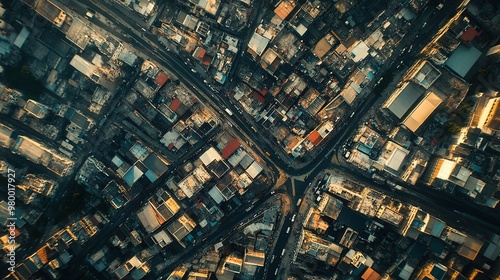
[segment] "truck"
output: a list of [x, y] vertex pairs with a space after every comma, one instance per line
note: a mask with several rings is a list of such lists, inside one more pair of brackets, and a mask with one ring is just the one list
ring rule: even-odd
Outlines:
[[233, 115], [232, 111], [227, 108], [224, 109], [227, 114], [231, 116]]

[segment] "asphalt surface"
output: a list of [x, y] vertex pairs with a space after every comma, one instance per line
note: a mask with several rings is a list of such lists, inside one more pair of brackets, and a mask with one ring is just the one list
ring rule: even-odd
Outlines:
[[[136, 31], [136, 24], [118, 9], [114, 9], [106, 2], [98, 3], [84, 0], [80, 1], [67, 1], [67, 5], [82, 16], [89, 7], [113, 22], [114, 28], [96, 18], [89, 20], [94, 24], [133, 46], [140, 52], [158, 62], [161, 66], [177, 75], [180, 81], [196, 94], [200, 100], [218, 111], [222, 119], [232, 124], [241, 137], [252, 139], [261, 150], [256, 150], [276, 175], [280, 168], [292, 177], [308, 173], [309, 179], [304, 182], [295, 182], [295, 196], [286, 191], [292, 198], [292, 207], [306, 192], [308, 185], [322, 170], [333, 167], [343, 171], [351, 176], [364, 178], [358, 171], [341, 166], [332, 166], [331, 160], [336, 150], [348, 137], [378, 98], [378, 94], [371, 94], [362, 102], [354, 114], [325, 145], [325, 150], [307, 164], [299, 168], [290, 167], [286, 161], [272, 153], [268, 158], [263, 152], [275, 149], [237, 113], [237, 108], [230, 102], [224, 92], [214, 92], [203, 81], [202, 77], [195, 73], [178, 57], [163, 49], [154, 35]], [[453, 1], [448, 1], [442, 11], [437, 11], [433, 6], [426, 9], [414, 23], [419, 29], [415, 28], [407, 35], [395, 51], [397, 58], [392, 59], [391, 64], [383, 66], [383, 70], [376, 75], [374, 82], [381, 78], [390, 79], [392, 73], [399, 70], [401, 63], [410, 64], [419, 55], [415, 52], [426, 42], [417, 38], [427, 38], [436, 32], [435, 28], [455, 10]], [[448, 217], [457, 217], [457, 212], [482, 220], [487, 227], [498, 230], [498, 219], [478, 210], [476, 205], [465, 205], [453, 199], [446, 199], [440, 194], [428, 189], [411, 190], [407, 192], [394, 192], [394, 197], [406, 201], [410, 201], [419, 199], [431, 209]], [[105, 243], [119, 225], [154, 193], [164, 180], [175, 168], [171, 167], [167, 172], [138, 197], [118, 211], [108, 224], [87, 242], [85, 247], [73, 258], [65, 272], [73, 271], [85, 259], [86, 255]], [[281, 254], [291, 233], [285, 233], [291, 225], [291, 214], [284, 217], [286, 219], [279, 235], [277, 245], [273, 253], [275, 257], [265, 279], [276, 279], [274, 274], [278, 268]], [[185, 250], [178, 260], [170, 265], [165, 271], [172, 269], [182, 261], [182, 257], [198, 250], [224, 236], [224, 231], [215, 231], [207, 237], [206, 242], [201, 242]], [[255, 210], [247, 212], [241, 211], [229, 217], [221, 224], [221, 229], [233, 228], [242, 220], [251, 216]], [[186, 159], [206, 143], [201, 141], [186, 154], [181, 157], [179, 161]], [[242, 52], [241, 47], [234, 65], [238, 65]], [[255, 208], [262, 204], [270, 195], [256, 203]], [[378, 186], [386, 191], [390, 191], [389, 186]], [[224, 108], [229, 108], [234, 114], [225, 113]], [[371, 180], [363, 179], [367, 184], [371, 184]], [[256, 22], [252, 22], [250, 26], [255, 26]], [[287, 191], [291, 187], [287, 184]]]

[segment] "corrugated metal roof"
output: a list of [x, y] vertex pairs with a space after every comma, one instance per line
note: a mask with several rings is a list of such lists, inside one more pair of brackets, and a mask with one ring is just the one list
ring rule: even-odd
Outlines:
[[165, 73], [161, 72], [163, 73], [161, 73], [156, 77], [155, 82], [157, 84], [160, 86], [162, 86], [167, 82], [169, 78], [168, 77]]
[[320, 143], [323, 139], [319, 133], [319, 132], [315, 130], [309, 134], [308, 137], [308, 138], [313, 145], [316, 146]]
[[238, 140], [233, 138], [222, 150], [222, 156], [225, 160], [226, 159], [233, 154], [233, 153], [240, 145], [239, 141]]

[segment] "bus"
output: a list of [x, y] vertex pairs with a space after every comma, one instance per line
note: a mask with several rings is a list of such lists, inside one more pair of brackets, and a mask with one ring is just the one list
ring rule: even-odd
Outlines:
[[296, 205], [297, 207], [301, 204], [302, 200], [302, 198], [301, 198], [297, 201]]

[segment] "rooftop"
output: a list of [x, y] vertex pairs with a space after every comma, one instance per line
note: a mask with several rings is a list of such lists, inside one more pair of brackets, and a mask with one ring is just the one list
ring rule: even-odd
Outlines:
[[417, 86], [410, 82], [406, 82], [406, 83], [395, 91], [389, 98], [384, 105], [384, 108], [386, 108], [390, 111], [397, 117], [401, 119], [406, 113], [414, 104], [423, 93]]
[[466, 76], [466, 75], [482, 54], [480, 50], [472, 46], [469, 47], [461, 43], [448, 59], [445, 64], [454, 72], [463, 78]]
[[414, 132], [418, 130], [418, 129], [433, 112], [440, 105], [443, 100], [436, 94], [430, 91], [425, 98], [420, 102], [406, 118], [403, 123], [407, 128]]

